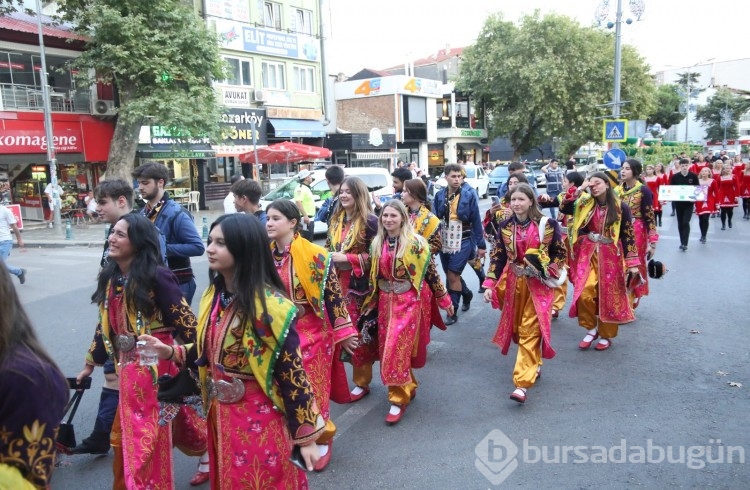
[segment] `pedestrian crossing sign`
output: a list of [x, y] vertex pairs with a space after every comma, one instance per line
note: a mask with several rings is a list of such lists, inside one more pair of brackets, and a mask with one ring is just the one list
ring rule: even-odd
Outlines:
[[627, 128], [628, 120], [624, 119], [615, 119], [611, 120], [603, 120], [603, 142], [607, 143], [610, 142], [623, 142], [627, 140]]

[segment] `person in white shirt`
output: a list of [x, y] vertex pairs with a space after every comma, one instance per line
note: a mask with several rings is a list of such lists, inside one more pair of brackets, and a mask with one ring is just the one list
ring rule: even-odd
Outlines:
[[7, 207], [0, 205], [0, 257], [5, 263], [10, 273], [17, 276], [21, 284], [25, 284], [25, 278], [26, 270], [22, 268], [18, 268], [10, 265], [7, 261], [13, 246], [11, 230], [16, 237], [19, 248], [24, 249], [24, 242], [17, 224], [17, 220], [15, 216]]
[[[57, 199], [61, 199], [64, 192], [60, 185], [58, 183], [55, 187], [51, 182], [45, 187], [44, 194], [46, 195], [48, 204], [50, 210], [54, 215], [54, 211], [56, 202], [54, 198], [53, 193], [56, 188], [57, 194]], [[52, 218], [49, 223], [50, 229], [53, 225]]]
[[[224, 214], [232, 214], [238, 212], [235, 205], [235, 197], [234, 193], [230, 191], [223, 201]], [[244, 180], [244, 176], [241, 174], [235, 174], [231, 177], [230, 181], [232, 185], [241, 180]]]

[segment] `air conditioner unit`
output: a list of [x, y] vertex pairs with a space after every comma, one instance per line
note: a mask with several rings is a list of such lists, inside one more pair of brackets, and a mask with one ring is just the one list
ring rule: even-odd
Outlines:
[[266, 94], [263, 90], [257, 89], [253, 92], [254, 97], [254, 101], [259, 102], [265, 102], [266, 100]]
[[91, 113], [98, 116], [115, 116], [117, 111], [113, 100], [107, 100], [95, 99], [92, 100]]

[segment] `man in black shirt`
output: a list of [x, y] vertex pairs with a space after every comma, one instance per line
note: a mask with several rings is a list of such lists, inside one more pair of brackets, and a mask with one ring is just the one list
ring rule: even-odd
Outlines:
[[[681, 243], [680, 250], [687, 251], [690, 229], [690, 222], [694, 209], [694, 203], [691, 201], [674, 201], [674, 207], [677, 218], [679, 234]], [[697, 175], [689, 171], [690, 164], [690, 160], [686, 158], [681, 158], [679, 162], [680, 172], [673, 175], [670, 180], [670, 185], [683, 185], [696, 186], [699, 184]]]

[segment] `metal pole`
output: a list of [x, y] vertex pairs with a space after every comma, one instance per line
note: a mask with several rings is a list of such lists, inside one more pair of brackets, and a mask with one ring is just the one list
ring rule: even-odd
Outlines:
[[[257, 149], [256, 128], [256, 123], [254, 118], [252, 118], [251, 121], [252, 140], [253, 148], [254, 152], [255, 164], [257, 167], [259, 165]], [[260, 178], [260, 173], [259, 176]]]
[[618, 119], [620, 115], [620, 107], [621, 71], [621, 35], [622, 13], [622, 0], [617, 0], [617, 8], [615, 26], [615, 34], [616, 38], [615, 47], [614, 87], [614, 100], [613, 115], [615, 119]]
[[688, 133], [690, 114], [690, 106], [691, 84], [691, 78], [690, 67], [686, 75], [687, 76], [686, 93], [686, 116], [685, 120], [686, 124], [685, 131], [685, 143], [688, 143]]
[[48, 78], [46, 62], [45, 48], [43, 38], [43, 29], [41, 17], [42, 11], [40, 0], [36, 0], [37, 20], [41, 67], [40, 82], [42, 90], [44, 121], [46, 135], [47, 151], [47, 156], [50, 169], [54, 210], [53, 211], [53, 221], [56, 228], [61, 232], [61, 216], [60, 212], [61, 202], [58, 190], [58, 184], [52, 120], [51, 115], [51, 108], [49, 95]]

